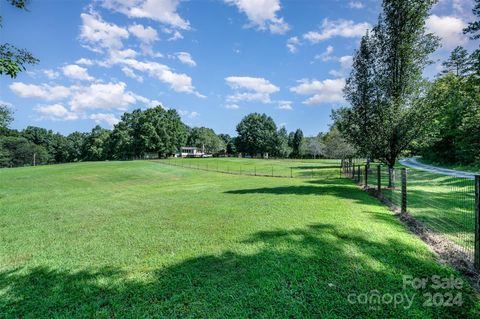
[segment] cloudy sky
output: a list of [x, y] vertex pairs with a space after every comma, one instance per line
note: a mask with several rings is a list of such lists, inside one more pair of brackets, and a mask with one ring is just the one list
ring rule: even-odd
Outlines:
[[[305, 0], [301, 1], [263, 0], [31, 0], [28, 12], [20, 11], [2, 3], [3, 26], [1, 40], [29, 49], [41, 62], [13, 80], [4, 76], [0, 78], [0, 102], [14, 107], [15, 113], [14, 128], [21, 129], [28, 125], [42, 126], [64, 133], [90, 130], [96, 123], [110, 129], [125, 111], [159, 105], [177, 109], [186, 123], [192, 126], [209, 126], [219, 133], [234, 133], [236, 124], [249, 112], [263, 112], [272, 116], [279, 125], [285, 125], [289, 131], [301, 127], [308, 136], [328, 129], [331, 110], [343, 105], [342, 89], [351, 65], [352, 55], [361, 37], [376, 21], [380, 8], [379, 0]], [[461, 30], [472, 18], [472, 0], [441, 0], [432, 11], [426, 26], [442, 38], [443, 47], [431, 57], [435, 60], [443, 59], [455, 45], [463, 45], [471, 50], [478, 45], [462, 35]], [[426, 69], [425, 76], [432, 76], [439, 71], [438, 63]]]

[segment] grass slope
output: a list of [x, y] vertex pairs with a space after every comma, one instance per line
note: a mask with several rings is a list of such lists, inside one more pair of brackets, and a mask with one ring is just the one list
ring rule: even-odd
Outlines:
[[[239, 176], [193, 170], [144, 161], [69, 164], [45, 167], [0, 170], [0, 318], [139, 318], [245, 318], [249, 317], [270, 318], [414, 318], [477, 318], [480, 310], [478, 299], [465, 282], [460, 290], [434, 290], [430, 284], [423, 290], [403, 289], [403, 275], [420, 278], [458, 276], [453, 270], [436, 262], [433, 254], [420, 240], [410, 235], [387, 209], [347, 180], [339, 178], [337, 169], [323, 169], [321, 177], [306, 180], [297, 179]], [[414, 298], [412, 306], [405, 310], [405, 304], [349, 304], [349, 294], [371, 293], [400, 293]], [[431, 307], [423, 305], [426, 293], [462, 293], [463, 307]]]

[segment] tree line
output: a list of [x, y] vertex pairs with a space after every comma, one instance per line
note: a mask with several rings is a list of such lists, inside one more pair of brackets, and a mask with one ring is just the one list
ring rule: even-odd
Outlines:
[[265, 114], [252, 113], [244, 117], [237, 126], [237, 136], [233, 137], [227, 134], [216, 134], [213, 129], [204, 127], [191, 128], [184, 124], [176, 110], [166, 109], [161, 106], [144, 110], [138, 109], [125, 113], [111, 131], [96, 125], [89, 133], [74, 132], [66, 136], [43, 128], [30, 126], [22, 130], [16, 130], [8, 128], [13, 119], [13, 112], [5, 105], [0, 105], [0, 167], [11, 167], [38, 164], [48, 164], [87, 161], [122, 160], [141, 159], [147, 156], [168, 157], [177, 154], [182, 146], [192, 146], [216, 156], [242, 156], [261, 157], [267, 156], [280, 158], [325, 157], [341, 158], [352, 154], [354, 148], [348, 145], [335, 127], [327, 133], [312, 137], [304, 137], [301, 129], [288, 133], [285, 127], [278, 128], [273, 119]]
[[[436, 1], [426, 0], [407, 0], [401, 1], [383, 0], [383, 10], [375, 26], [362, 37], [359, 47], [354, 54], [352, 71], [346, 82], [344, 95], [350, 106], [338, 109], [331, 114], [335, 125], [346, 140], [354, 146], [357, 153], [372, 160], [378, 160], [393, 168], [400, 155], [416, 153], [423, 155], [428, 159], [456, 163], [480, 163], [480, 48], [470, 54], [463, 48], [457, 47], [443, 64], [443, 69], [432, 82], [425, 80], [423, 76], [424, 68], [431, 63], [429, 56], [439, 47], [439, 39], [426, 31], [425, 21], [432, 6]], [[470, 23], [464, 32], [472, 35], [472, 39], [479, 39], [480, 21]], [[480, 18], [480, 0], [476, 0], [474, 14]]]

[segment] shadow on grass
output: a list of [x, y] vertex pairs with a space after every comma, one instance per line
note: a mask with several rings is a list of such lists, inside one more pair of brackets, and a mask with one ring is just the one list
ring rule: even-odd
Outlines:
[[356, 201], [361, 203], [370, 204], [377, 200], [375, 199], [364, 192], [350, 181], [342, 178], [329, 178], [331, 179], [326, 179], [306, 181], [306, 185], [278, 186], [280, 187], [268, 187], [245, 189], [232, 190], [224, 192], [227, 194], [243, 195], [248, 194], [261, 194], [284, 195], [312, 195], [325, 196], [327, 195]]
[[[127, 318], [155, 317], [180, 318], [246, 318], [250, 317], [275, 318], [354, 318], [478, 318], [479, 308], [469, 287], [458, 290], [441, 290], [453, 293], [462, 292], [464, 304], [460, 307], [425, 307], [423, 294], [439, 292], [428, 286], [425, 290], [403, 289], [402, 274], [424, 279], [433, 275], [448, 277], [453, 273], [433, 261], [431, 253], [426, 250], [416, 254], [417, 246], [391, 239], [380, 242], [372, 240], [367, 232], [345, 228], [327, 224], [316, 224], [300, 229], [256, 232], [238, 245], [249, 247], [254, 253], [244, 254], [228, 251], [220, 255], [207, 255], [185, 260], [180, 263], [157, 269], [144, 274], [144, 280], [133, 280], [121, 269], [109, 268], [74, 271], [41, 267], [19, 269], [0, 273], [0, 313], [3, 318], [29, 317], [34, 318], [66, 317]], [[379, 303], [375, 299], [371, 304], [349, 303], [349, 294], [371, 293], [373, 291], [381, 295], [400, 293], [415, 297], [412, 306], [406, 309], [407, 304]]]

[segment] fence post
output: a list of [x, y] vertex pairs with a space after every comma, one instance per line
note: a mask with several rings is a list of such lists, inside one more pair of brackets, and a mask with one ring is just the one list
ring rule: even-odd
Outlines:
[[257, 176], [256, 171], [256, 166], [254, 166], [254, 176]]
[[379, 195], [381, 192], [381, 166], [380, 163], [377, 167], [377, 191]]
[[407, 172], [406, 168], [402, 168], [401, 171], [401, 213], [406, 213], [407, 211]]
[[368, 189], [368, 165], [365, 165], [365, 178], [364, 185], [365, 189]]
[[352, 167], [352, 179], [355, 179], [355, 165], [353, 162]]
[[358, 166], [357, 171], [358, 169], [357, 183], [360, 184], [361, 182], [361, 177], [362, 171], [361, 166], [360, 164], [356, 165]]
[[475, 239], [474, 246], [475, 244], [474, 251], [474, 266], [477, 271], [480, 272], [480, 175], [476, 175], [475, 178]]

